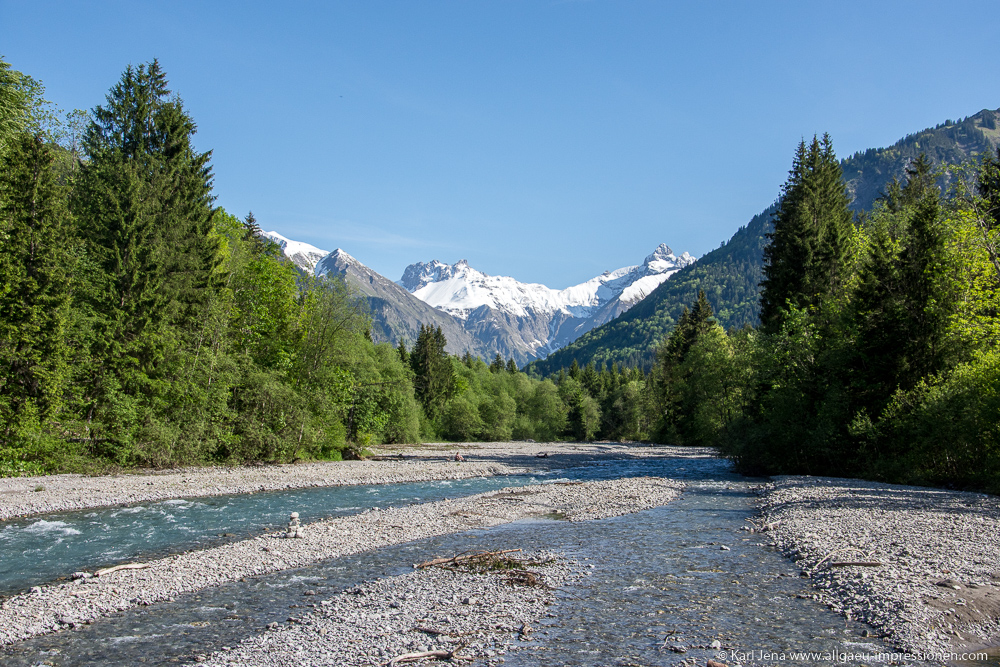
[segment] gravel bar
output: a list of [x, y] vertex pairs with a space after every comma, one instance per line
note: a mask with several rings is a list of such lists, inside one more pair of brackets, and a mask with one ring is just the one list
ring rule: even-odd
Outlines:
[[303, 539], [285, 539], [283, 533], [272, 533], [210, 549], [175, 555], [146, 563], [144, 569], [123, 569], [97, 577], [80, 578], [72, 582], [32, 588], [30, 593], [13, 596], [0, 603], [0, 646], [69, 627], [138, 606], [169, 600], [174, 596], [244, 578], [307, 565], [318, 561], [434, 536], [493, 526], [533, 516], [557, 516], [571, 520], [587, 520], [621, 515], [663, 505], [675, 498], [684, 484], [660, 478], [639, 477], [607, 481], [558, 483], [509, 488], [464, 498], [379, 510], [370, 510], [357, 515], [316, 522], [305, 526]]
[[868, 623], [899, 649], [927, 654], [974, 649], [1000, 645], [1000, 498], [982, 494], [831, 478], [781, 477], [764, 487], [761, 521], [746, 529], [766, 531], [775, 546], [812, 578], [816, 598], [840, 614]]
[[526, 566], [526, 570], [539, 576], [539, 583], [531, 585], [511, 581], [511, 575], [502, 571], [479, 573], [428, 568], [405, 575], [365, 583], [327, 599], [314, 599], [312, 612], [290, 619], [286, 625], [273, 624], [262, 634], [247, 638], [239, 645], [208, 656], [198, 656], [198, 661], [216, 667], [235, 665], [253, 667], [321, 665], [386, 665], [392, 658], [441, 650], [476, 659], [481, 664], [498, 664], [512, 647], [530, 647], [540, 619], [551, 614], [547, 607], [555, 602], [555, 589], [571, 580], [578, 580], [590, 572], [577, 562], [568, 562], [553, 554], [510, 554], [521, 559], [549, 562]]

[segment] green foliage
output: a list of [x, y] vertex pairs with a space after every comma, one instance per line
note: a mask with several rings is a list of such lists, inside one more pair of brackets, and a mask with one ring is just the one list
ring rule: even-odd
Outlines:
[[410, 354], [410, 364], [414, 374], [414, 385], [416, 396], [428, 416], [434, 420], [440, 413], [446, 401], [457, 393], [453, 366], [448, 355], [445, 351], [446, 340], [440, 327], [434, 328], [428, 325], [422, 325], [419, 335]]
[[840, 166], [836, 160], [829, 135], [824, 135], [822, 142], [815, 136], [807, 148], [804, 141], [800, 143], [774, 219], [774, 231], [769, 236], [770, 242], [764, 251], [764, 279], [761, 284], [761, 321], [766, 331], [773, 333], [779, 329], [787, 308], [813, 308], [840, 283], [851, 222], [851, 215]]
[[978, 354], [969, 362], [960, 364], [946, 375], [929, 377], [909, 391], [897, 393], [877, 424], [858, 425], [858, 433], [865, 441], [864, 451], [872, 471], [877, 477], [913, 484], [929, 484], [982, 489], [992, 493], [1000, 493], [1000, 351], [992, 350]]
[[[141, 465], [158, 467], [197, 463], [334, 459], [378, 442], [416, 442], [424, 414], [414, 395], [412, 370], [396, 349], [371, 343], [367, 305], [340, 280], [304, 279], [273, 243], [261, 238], [252, 214], [244, 222], [213, 206], [210, 154], [193, 149], [194, 122], [167, 88], [165, 75], [155, 62], [126, 70], [83, 134], [83, 166], [66, 169], [68, 155], [79, 164], [76, 125], [70, 135], [5, 135], [0, 180], [0, 356], [0, 475]], [[5, 128], [21, 131], [36, 123], [40, 87], [1, 65]], [[489, 424], [500, 433], [514, 417], [511, 405], [499, 396]]]

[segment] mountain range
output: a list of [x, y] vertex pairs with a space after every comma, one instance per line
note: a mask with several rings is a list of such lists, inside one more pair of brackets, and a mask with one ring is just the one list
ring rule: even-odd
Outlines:
[[402, 278], [394, 284], [341, 249], [328, 252], [272, 231], [261, 234], [278, 245], [284, 254], [305, 274], [341, 276], [368, 302], [373, 320], [373, 338], [395, 344], [401, 341], [413, 344], [423, 323], [441, 327], [448, 342], [447, 351], [457, 354], [469, 353], [490, 361], [497, 353], [521, 365], [549, 354], [594, 328], [621, 315], [677, 272], [696, 261], [687, 252], [677, 255], [665, 244], [661, 244], [639, 264], [608, 271], [581, 284], [559, 290], [535, 283], [523, 283], [506, 276], [492, 276], [472, 268], [465, 259], [450, 265], [437, 260], [412, 264], [404, 270]]

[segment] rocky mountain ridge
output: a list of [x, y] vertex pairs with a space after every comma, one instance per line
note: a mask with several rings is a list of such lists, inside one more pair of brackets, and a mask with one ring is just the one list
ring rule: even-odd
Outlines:
[[373, 319], [373, 337], [397, 345], [401, 340], [413, 344], [423, 323], [441, 327], [448, 341], [447, 351], [457, 354], [467, 352], [490, 361], [497, 353], [522, 365], [555, 351], [590, 330], [620, 315], [681, 269], [696, 261], [689, 253], [675, 255], [668, 245], [662, 243], [640, 264], [607, 271], [583, 283], [559, 291], [537, 283], [522, 283], [508, 276], [492, 276], [476, 270], [463, 260], [451, 265], [436, 260], [409, 265], [398, 283], [389, 280], [339, 248], [330, 253], [305, 243], [294, 241], [274, 231], [265, 233], [299, 269], [308, 274], [341, 276], [368, 301]]

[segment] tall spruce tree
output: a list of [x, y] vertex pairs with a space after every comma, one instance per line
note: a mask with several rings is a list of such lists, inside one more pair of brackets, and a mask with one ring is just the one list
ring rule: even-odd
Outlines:
[[851, 303], [851, 317], [857, 330], [854, 350], [857, 355], [854, 392], [855, 399], [871, 418], [877, 417], [897, 389], [909, 390], [921, 379], [944, 368], [951, 352], [947, 334], [948, 317], [955, 305], [947, 274], [948, 253], [939, 191], [934, 182], [929, 163], [924, 159], [917, 159], [907, 171], [908, 181], [889, 187], [881, 209], [877, 209], [869, 224], [870, 250], [861, 267], [859, 283]]
[[67, 379], [65, 330], [70, 298], [68, 248], [72, 242], [65, 192], [57, 183], [52, 150], [37, 137], [23, 135], [11, 142], [0, 161], [0, 322], [0, 368], [4, 377], [0, 387], [0, 437], [6, 440], [19, 429], [35, 427], [57, 415]]
[[[105, 105], [96, 107], [82, 143], [89, 159], [81, 170], [74, 207], [80, 230], [103, 277], [88, 303], [95, 316], [92, 356], [99, 370], [94, 380], [96, 386], [86, 392], [91, 398], [90, 417], [101, 403], [118, 416], [106, 420], [119, 430], [138, 420], [137, 401], [151, 394], [157, 369], [171, 349], [176, 360], [179, 351], [202, 340], [202, 313], [213, 291], [221, 260], [218, 237], [213, 233], [212, 179], [208, 153], [196, 153], [191, 142], [196, 127], [178, 98], [172, 98], [163, 72], [156, 61], [135, 68], [129, 66], [107, 96]], [[162, 386], [155, 391], [170, 391]]]
[[440, 327], [435, 328], [429, 325], [422, 325], [418, 337], [410, 354], [410, 364], [414, 374], [414, 387], [416, 398], [422, 405], [427, 416], [434, 420], [439, 415], [445, 403], [454, 391], [454, 371], [449, 357], [445, 351], [446, 339]]
[[839, 284], [852, 222], [847, 193], [829, 135], [825, 133], [821, 141], [815, 135], [808, 147], [804, 141], [798, 146], [788, 178], [782, 189], [782, 195], [769, 245], [765, 249], [761, 301], [761, 321], [765, 332], [774, 333], [780, 329], [787, 307], [806, 308], [816, 305]]

